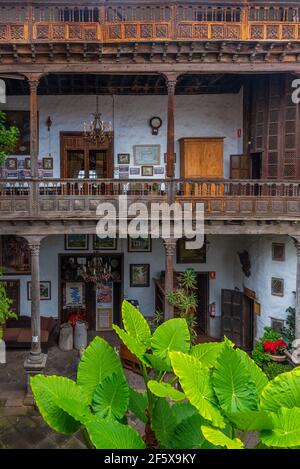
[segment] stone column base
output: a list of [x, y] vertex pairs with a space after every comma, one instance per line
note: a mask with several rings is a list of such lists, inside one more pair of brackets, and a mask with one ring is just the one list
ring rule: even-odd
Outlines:
[[36, 374], [40, 374], [43, 373], [46, 365], [47, 358], [47, 354], [41, 354], [41, 358], [38, 362], [32, 361], [30, 359], [30, 355], [24, 362], [24, 367], [26, 374], [26, 388], [24, 400], [24, 405], [33, 406], [34, 404], [34, 398], [30, 385], [30, 378], [36, 375]]

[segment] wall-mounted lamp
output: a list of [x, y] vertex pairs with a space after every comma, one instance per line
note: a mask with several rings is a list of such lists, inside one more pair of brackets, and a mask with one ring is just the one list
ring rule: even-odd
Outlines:
[[50, 116], [48, 116], [46, 121], [46, 125], [48, 130], [49, 133], [52, 125], [52, 121]]

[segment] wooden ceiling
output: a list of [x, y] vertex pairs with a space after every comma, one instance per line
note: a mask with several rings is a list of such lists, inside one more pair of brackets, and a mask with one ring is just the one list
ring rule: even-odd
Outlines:
[[[106, 94], [118, 94], [125, 95], [140, 94], [144, 95], [151, 94], [163, 95], [167, 93], [165, 81], [161, 75], [124, 75], [116, 74], [112, 75], [104, 74], [50, 74], [43, 77], [39, 85], [38, 91], [39, 95], [83, 95]], [[190, 74], [179, 77], [176, 89], [176, 94], [207, 94], [230, 93], [238, 93], [243, 83], [245, 76], [241, 75], [227, 74], [205, 74], [201, 75]], [[7, 95], [29, 95], [29, 88], [26, 80], [18, 80], [6, 79]]]

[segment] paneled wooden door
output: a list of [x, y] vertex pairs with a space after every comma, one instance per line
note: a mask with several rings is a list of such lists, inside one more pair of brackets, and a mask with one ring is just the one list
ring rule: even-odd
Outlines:
[[223, 138], [184, 138], [180, 139], [181, 171], [181, 177], [186, 178], [197, 178], [212, 179], [223, 178]]
[[253, 310], [251, 307], [251, 300], [241, 292], [234, 290], [222, 289], [221, 302], [221, 337], [226, 336], [237, 346], [247, 351], [253, 350]]
[[107, 138], [103, 144], [92, 144], [88, 143], [81, 132], [63, 132], [60, 137], [61, 145], [61, 178], [95, 178], [99, 179], [112, 178], [113, 170], [113, 144]]

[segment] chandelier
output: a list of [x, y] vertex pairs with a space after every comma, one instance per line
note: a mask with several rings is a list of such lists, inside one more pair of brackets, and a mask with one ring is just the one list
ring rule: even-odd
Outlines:
[[95, 119], [89, 123], [85, 122], [83, 124], [83, 130], [84, 138], [88, 140], [92, 144], [103, 143], [107, 137], [110, 142], [113, 137], [113, 131], [112, 122], [110, 121], [108, 125], [108, 129], [106, 132], [105, 124], [103, 120], [102, 115], [99, 111], [99, 100], [97, 95], [96, 100], [96, 111], [93, 115]]
[[110, 281], [112, 278], [111, 266], [109, 262], [103, 260], [103, 258], [96, 254], [91, 258], [91, 259], [87, 261], [87, 265], [82, 265], [80, 274], [84, 281], [90, 283], [102, 283]]

